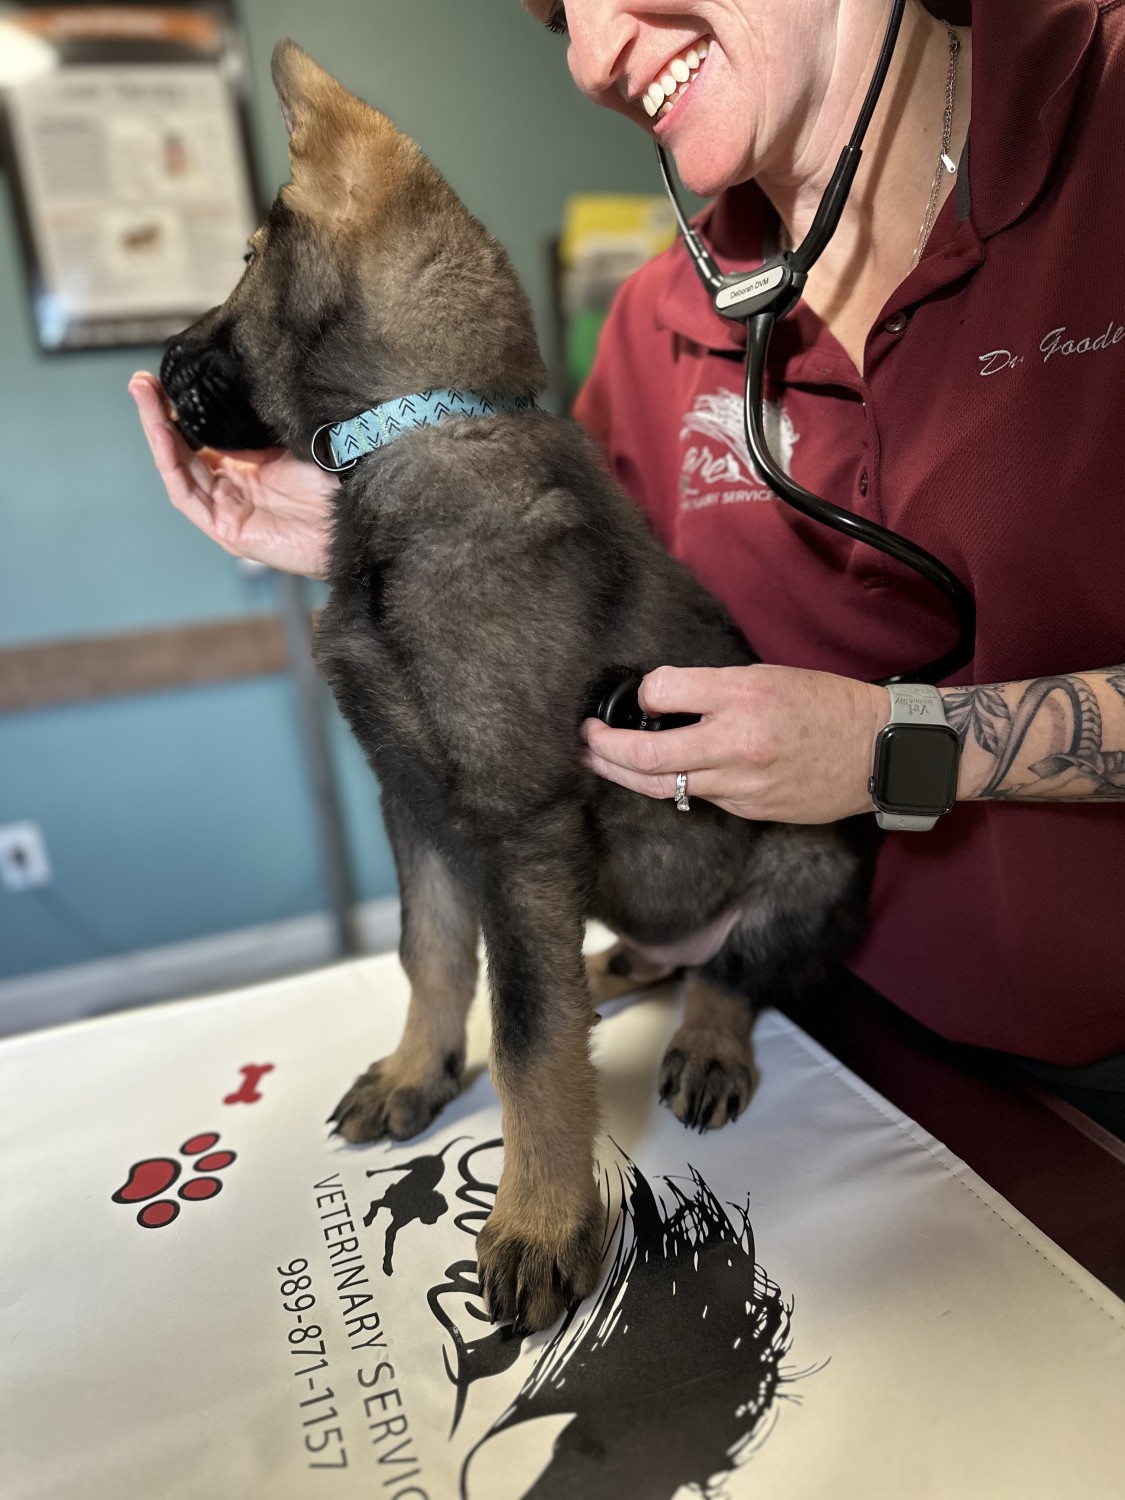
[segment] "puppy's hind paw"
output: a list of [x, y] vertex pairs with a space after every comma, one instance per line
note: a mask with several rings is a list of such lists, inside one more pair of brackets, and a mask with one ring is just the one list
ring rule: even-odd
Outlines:
[[663, 1059], [659, 1079], [659, 1097], [687, 1127], [705, 1131], [733, 1122], [748, 1104], [752, 1091], [752, 1060], [749, 1046], [713, 1028], [684, 1028], [677, 1033]]
[[586, 956], [587, 978], [594, 1006], [619, 997], [638, 992], [666, 978], [675, 971], [672, 965], [656, 961], [621, 940], [609, 949]]

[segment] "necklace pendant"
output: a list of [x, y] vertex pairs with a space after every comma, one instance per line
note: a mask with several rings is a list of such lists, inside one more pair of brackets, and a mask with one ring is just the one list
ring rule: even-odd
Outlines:
[[957, 165], [949, 154], [952, 131], [956, 85], [957, 61], [960, 48], [960, 42], [956, 32], [949, 24], [945, 22], [949, 44], [949, 64], [947, 77], [945, 110], [943, 116], [941, 146], [931, 188], [929, 200], [911, 265], [912, 270], [918, 265], [927, 242], [936, 215], [943, 171], [950, 175], [956, 175]]

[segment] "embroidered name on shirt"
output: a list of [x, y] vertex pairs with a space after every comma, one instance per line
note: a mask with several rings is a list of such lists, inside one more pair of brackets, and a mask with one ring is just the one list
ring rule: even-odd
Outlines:
[[[1125, 341], [1125, 325], [1116, 325], [1111, 321], [1103, 333], [1093, 338], [1085, 336], [1077, 340], [1065, 337], [1067, 330], [1065, 325], [1054, 329], [1044, 336], [1038, 347], [1045, 365], [1055, 353], [1065, 356], [1105, 350]], [[1004, 370], [1015, 368], [1024, 362], [1024, 356], [1007, 349], [998, 349], [979, 356], [980, 376], [989, 376]]]

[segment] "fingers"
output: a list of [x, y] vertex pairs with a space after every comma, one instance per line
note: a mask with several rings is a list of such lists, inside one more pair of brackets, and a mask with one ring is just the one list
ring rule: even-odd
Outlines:
[[[226, 448], [221, 453], [222, 459], [235, 463], [250, 465], [260, 469], [264, 464], [288, 455], [288, 450], [282, 447], [277, 446], [268, 448], [231, 450]], [[212, 453], [216, 450], [206, 450]]]
[[128, 390], [137, 405], [145, 435], [151, 439], [151, 432], [158, 426], [169, 421], [169, 412], [160, 383], [149, 372], [141, 371], [134, 374], [129, 381]]
[[699, 796], [705, 795], [705, 787], [712, 783], [713, 747], [709, 748], [709, 736], [704, 726], [690, 726], [653, 733], [609, 728], [598, 719], [589, 719], [582, 725], [582, 735], [588, 746], [583, 763], [597, 774], [627, 788], [655, 798], [668, 798], [674, 796], [677, 773], [688, 772]]
[[868, 809], [871, 745], [878, 724], [886, 721], [886, 690], [828, 674], [777, 665], [754, 665], [717, 669], [659, 669], [644, 680], [641, 702], [652, 712], [703, 713], [699, 724], [653, 733], [612, 729], [598, 720], [586, 720], [581, 729], [587, 748], [582, 761], [594, 773], [642, 795], [665, 799], [674, 796], [677, 772], [686, 775], [688, 797], [697, 797], [738, 816], [757, 820], [809, 823], [830, 822]]
[[687, 792], [690, 797], [722, 801], [727, 792], [721, 771], [705, 768], [693, 771], [680, 765], [675, 771], [651, 774], [635, 770], [603, 757], [593, 750], [587, 750], [582, 762], [594, 773], [627, 789], [658, 800], [674, 798], [676, 791], [677, 774], [682, 771], [687, 775]]
[[203, 453], [193, 453], [171, 420], [165, 396], [159, 382], [147, 372], [138, 372], [129, 382], [129, 390], [137, 405], [143, 429], [159, 473], [172, 504], [204, 531], [211, 533], [215, 519], [211, 497], [216, 475]]
[[651, 715], [682, 712], [704, 714], [713, 711], [729, 698], [732, 674], [747, 670], [739, 668], [681, 668], [662, 666], [644, 676], [638, 694], [638, 699], [642, 708]]
[[606, 759], [589, 749], [582, 759], [587, 768], [599, 776], [625, 788], [656, 799], [669, 798], [675, 795], [675, 775], [651, 775], [629, 769], [613, 761]]
[[730, 699], [736, 676], [754, 668], [680, 668], [661, 666], [643, 677], [637, 696], [641, 707], [651, 715], [670, 713], [692, 713], [702, 715], [702, 723], [662, 731], [658, 734], [611, 728], [597, 719], [588, 719], [582, 726], [582, 734], [593, 755], [627, 773], [644, 778], [659, 778], [645, 785], [652, 795], [667, 795], [666, 778], [691, 769], [699, 770], [716, 765], [714, 716]]

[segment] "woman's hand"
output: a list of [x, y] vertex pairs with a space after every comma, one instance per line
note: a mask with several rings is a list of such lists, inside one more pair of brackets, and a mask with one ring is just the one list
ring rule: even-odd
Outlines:
[[647, 713], [699, 713], [700, 724], [655, 733], [611, 728], [594, 718], [584, 722], [585, 764], [601, 776], [654, 798], [672, 798], [678, 772], [686, 772], [688, 796], [704, 798], [741, 817], [806, 824], [828, 822], [873, 809], [867, 785], [872, 770], [874, 738], [891, 716], [887, 689], [823, 672], [769, 665], [725, 668], [660, 668], [643, 678], [638, 701]]
[[172, 421], [164, 393], [155, 376], [140, 371], [128, 383], [157, 467], [172, 504], [217, 544], [233, 556], [249, 558], [280, 570], [315, 577], [327, 575], [330, 501], [339, 484], [333, 476], [279, 448], [237, 454], [221, 453], [211, 449], [191, 450]]

